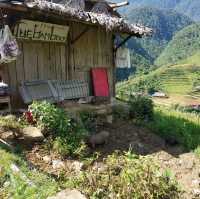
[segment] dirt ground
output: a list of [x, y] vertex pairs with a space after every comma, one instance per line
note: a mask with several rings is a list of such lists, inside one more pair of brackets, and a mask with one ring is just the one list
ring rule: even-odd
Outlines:
[[[172, 172], [182, 187], [185, 191], [183, 199], [200, 199], [200, 160], [196, 157], [194, 153], [185, 151], [179, 146], [169, 146], [164, 140], [152, 133], [148, 130], [142, 127], [136, 126], [130, 122], [123, 122], [119, 121], [104, 127], [104, 129], [110, 132], [109, 138], [106, 144], [97, 147], [94, 151], [99, 151], [102, 155], [100, 159], [112, 153], [116, 150], [126, 151], [131, 148], [136, 154], [143, 155], [147, 155], [151, 157], [157, 161], [160, 165], [162, 170], [168, 169]], [[35, 145], [30, 149], [26, 151], [26, 156], [30, 163], [42, 170], [51, 174], [56, 175], [57, 170], [49, 163], [50, 159], [56, 160], [60, 158], [55, 154], [51, 153], [45, 149], [44, 149], [42, 145]], [[78, 160], [69, 159], [67, 160], [61, 160], [67, 165], [71, 165]]]

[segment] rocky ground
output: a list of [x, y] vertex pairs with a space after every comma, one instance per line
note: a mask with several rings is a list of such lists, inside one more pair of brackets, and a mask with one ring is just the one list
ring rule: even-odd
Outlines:
[[[136, 154], [143, 155], [147, 155], [151, 157], [157, 161], [160, 165], [162, 170], [170, 170], [176, 178], [184, 190], [185, 191], [184, 196], [185, 199], [200, 199], [200, 160], [191, 152], [189, 153], [185, 151], [179, 146], [171, 146], [167, 144], [164, 140], [152, 133], [148, 130], [142, 127], [135, 126], [130, 122], [121, 122], [119, 121], [112, 124], [107, 125], [103, 130], [109, 131], [110, 135], [105, 145], [90, 150], [100, 152], [100, 156], [97, 164], [101, 166], [101, 159], [112, 153], [116, 150], [125, 151], [129, 150], [131, 148]], [[25, 154], [28, 161], [34, 166], [44, 171], [53, 175], [58, 175], [61, 169], [64, 170], [73, 170], [80, 171], [84, 167], [83, 163], [73, 159], [61, 159], [58, 155], [53, 153], [49, 151], [41, 144], [37, 144], [32, 147], [29, 146], [26, 150]], [[1, 132], [1, 137], [5, 139], [6, 132]], [[6, 133], [11, 137], [12, 132]]]

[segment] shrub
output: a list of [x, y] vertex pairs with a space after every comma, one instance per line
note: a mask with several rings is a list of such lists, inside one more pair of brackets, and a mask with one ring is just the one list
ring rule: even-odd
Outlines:
[[142, 120], [151, 120], [153, 117], [153, 101], [149, 98], [144, 96], [138, 95], [132, 95], [129, 100], [130, 108], [130, 118]]
[[62, 155], [68, 155], [68, 154], [72, 155], [79, 147], [81, 142], [83, 141], [87, 134], [87, 132], [81, 125], [81, 124], [72, 119], [62, 109], [56, 107], [56, 106], [45, 101], [41, 102], [33, 102], [33, 104], [29, 106], [29, 110], [32, 114], [35, 121], [36, 121], [36, 125], [46, 130], [47, 131], [51, 132], [51, 133], [53, 137], [53, 148]]
[[92, 133], [92, 132], [96, 132], [97, 131], [98, 121], [97, 122], [98, 118], [97, 114], [91, 111], [82, 111], [79, 113], [81, 121], [83, 124], [84, 128], [88, 130], [88, 131]]
[[113, 107], [112, 111], [115, 119], [117, 119], [128, 120], [129, 118], [129, 106], [128, 106], [125, 104], [123, 104], [119, 105], [121, 104], [117, 105], [113, 106]]

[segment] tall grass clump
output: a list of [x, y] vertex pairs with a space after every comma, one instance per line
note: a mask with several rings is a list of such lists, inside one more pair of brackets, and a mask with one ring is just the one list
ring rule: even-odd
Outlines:
[[129, 104], [130, 108], [129, 113], [131, 119], [144, 120], [148, 121], [152, 119], [153, 117], [153, 102], [149, 97], [140, 95], [131, 95], [129, 99]]
[[189, 113], [176, 110], [164, 107], [156, 107], [154, 110], [154, 120], [148, 124], [149, 128], [150, 128], [155, 132], [161, 136], [165, 138], [173, 138], [177, 140], [178, 142], [186, 147], [186, 149], [191, 150], [197, 148], [200, 143], [200, 116], [197, 114], [193, 113]]

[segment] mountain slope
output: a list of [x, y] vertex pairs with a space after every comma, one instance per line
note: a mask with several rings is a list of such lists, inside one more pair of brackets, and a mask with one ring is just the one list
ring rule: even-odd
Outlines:
[[159, 68], [156, 70], [152, 72], [147, 75], [143, 75], [135, 78], [130, 78], [126, 81], [118, 84], [117, 87], [117, 93], [122, 95], [131, 92], [146, 91], [150, 92], [153, 90], [160, 90], [166, 93], [171, 97], [176, 96], [182, 96], [182, 97], [186, 95], [189, 96], [194, 97], [194, 96], [200, 99], [200, 92], [194, 92], [196, 86], [200, 86], [200, 77], [199, 79], [200, 64], [196, 65], [188, 64], [182, 64], [178, 65], [175, 65], [167, 67], [166, 66]]
[[131, 6], [135, 8], [142, 7], [153, 7], [161, 9], [173, 9], [182, 1], [180, 0], [131, 0], [129, 1], [131, 5]]
[[130, 22], [135, 23], [139, 23], [147, 26], [153, 28], [154, 32], [152, 36], [147, 38], [141, 39], [133, 39], [129, 41], [128, 46], [133, 52], [141, 56], [146, 60], [148, 60], [148, 62], [153, 63], [154, 61], [160, 54], [167, 45], [168, 43], [176, 32], [192, 23], [193, 23], [191, 19], [186, 16], [183, 15], [172, 11], [161, 10], [153, 8], [137, 8], [135, 9], [131, 9], [127, 14], [127, 16]]
[[183, 13], [191, 18], [196, 21], [200, 21], [200, 11], [199, 13], [200, 7], [200, 1], [198, 0], [183, 0], [181, 1], [176, 5], [175, 10], [181, 13]]
[[172, 10], [176, 11], [185, 15], [196, 21], [199, 21], [200, 19], [200, 11], [199, 13], [200, 5], [200, 1], [198, 0], [130, 0], [130, 6], [123, 8], [123, 12], [124, 12], [133, 8], [137, 8], [148, 7], [161, 9]]
[[178, 63], [182, 60], [186, 59], [186, 58], [191, 56], [195, 53], [200, 49], [200, 24], [193, 24], [187, 27], [186, 27], [177, 33], [169, 43], [168, 45], [162, 53], [157, 59], [155, 62], [156, 65], [166, 65]]

